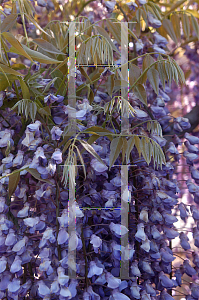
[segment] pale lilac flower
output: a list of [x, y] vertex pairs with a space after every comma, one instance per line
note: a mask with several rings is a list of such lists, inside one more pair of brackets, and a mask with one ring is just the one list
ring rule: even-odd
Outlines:
[[78, 245], [78, 237], [75, 231], [74, 231], [70, 234], [69, 241], [69, 247], [70, 251], [72, 251], [76, 249]]
[[100, 173], [101, 173], [107, 170], [108, 168], [108, 167], [99, 162], [97, 159], [92, 159], [90, 165], [91, 163], [92, 168], [96, 171]]
[[13, 167], [20, 166], [22, 164], [24, 155], [24, 152], [20, 150], [18, 150], [17, 154], [13, 161]]
[[12, 273], [16, 273], [20, 271], [22, 268], [21, 266], [22, 262], [21, 258], [18, 256], [16, 256], [10, 268], [10, 272]]
[[112, 221], [109, 226], [111, 231], [118, 237], [120, 237], [126, 234], [129, 230], [123, 225], [118, 224], [114, 224]]
[[121, 283], [121, 279], [119, 279], [113, 276], [111, 273], [107, 272], [105, 275], [106, 280], [108, 284], [107, 287], [108, 285], [108, 287], [113, 289], [118, 288]]
[[184, 136], [190, 143], [190, 144], [194, 145], [195, 144], [199, 144], [199, 138], [190, 134], [187, 132], [186, 132]]
[[136, 276], [140, 277], [141, 275], [141, 273], [138, 267], [138, 265], [137, 261], [134, 261], [131, 266], [131, 271], [134, 276]]
[[7, 262], [7, 258], [3, 256], [0, 258], [0, 273], [4, 272], [6, 268]]
[[90, 264], [90, 268], [88, 274], [88, 278], [90, 278], [94, 275], [101, 275], [103, 272], [103, 268], [98, 267], [94, 261], [91, 261]]
[[17, 252], [18, 252], [24, 247], [28, 240], [28, 239], [25, 235], [25, 237], [17, 242], [12, 249], [12, 251]]
[[147, 237], [143, 242], [142, 240], [142, 245], [139, 247], [141, 248], [147, 252], [149, 252], [150, 248], [150, 241]]
[[41, 280], [38, 282], [39, 287], [38, 290], [39, 295], [43, 298], [45, 297], [43, 296], [50, 295], [50, 290], [48, 286]]
[[67, 233], [65, 228], [61, 228], [59, 231], [58, 236], [58, 243], [59, 245], [63, 244], [67, 241], [69, 236], [68, 233]]
[[56, 164], [58, 164], [62, 163], [62, 153], [60, 149], [58, 148], [57, 147], [51, 157], [52, 159], [53, 160], [54, 160]]
[[63, 132], [58, 126], [53, 126], [53, 128], [51, 130], [52, 140], [60, 140], [60, 138]]
[[16, 278], [13, 278], [12, 283], [11, 281], [8, 285], [8, 291], [12, 293], [13, 293], [17, 292], [20, 288], [20, 280]]
[[144, 207], [141, 211], [139, 216], [140, 220], [141, 220], [147, 223], [148, 221], [148, 208], [146, 207], [147, 208]]
[[10, 140], [10, 142], [12, 141], [11, 137], [11, 133], [12, 131], [8, 129], [3, 130], [5, 131], [0, 131], [0, 148], [8, 147], [7, 146], [7, 144]]
[[39, 217], [34, 217], [36, 218], [30, 217], [28, 218], [27, 218], [23, 220], [25, 225], [31, 227], [33, 227], [38, 224], [40, 220]]
[[163, 287], [167, 288], [171, 288], [174, 287], [174, 283], [173, 280], [169, 279], [169, 277], [167, 277], [167, 274], [166, 276], [162, 270], [159, 274], [159, 278], [161, 283]]
[[67, 284], [69, 280], [69, 276], [67, 276], [64, 274], [65, 272], [64, 268], [60, 267], [59, 266], [57, 270], [58, 276], [58, 283], [62, 286], [66, 285]]
[[9, 168], [13, 166], [13, 159], [14, 155], [12, 153], [8, 153], [10, 154], [6, 157], [2, 159], [2, 163], [6, 165], [4, 166], [7, 168]]
[[96, 253], [98, 253], [98, 248], [102, 245], [102, 241], [99, 237], [94, 234], [92, 234], [90, 243], [93, 245], [94, 251]]
[[28, 216], [28, 212], [29, 210], [30, 204], [26, 202], [24, 205], [24, 208], [19, 211], [17, 215], [17, 217], [22, 218], [27, 217]]
[[135, 235], [135, 238], [139, 240], [137, 241], [143, 240], [141, 241], [145, 241], [147, 237], [146, 236], [145, 232], [144, 231], [144, 225], [143, 223], [139, 223], [137, 226], [137, 231]]
[[34, 122], [36, 123], [30, 124], [28, 125], [27, 128], [30, 132], [33, 132], [38, 131], [41, 124], [41, 122], [37, 120], [37, 121]]
[[141, 39], [140, 39], [135, 43], [136, 49], [137, 53], [138, 52], [143, 49], [144, 45], [145, 44], [143, 44]]
[[158, 28], [162, 25], [161, 21], [160, 21], [153, 16], [154, 15], [149, 12], [148, 15], [148, 20], [150, 25], [154, 28]]
[[140, 299], [140, 292], [141, 288], [138, 286], [136, 282], [132, 282], [131, 288], [130, 286], [132, 296], [136, 299]]

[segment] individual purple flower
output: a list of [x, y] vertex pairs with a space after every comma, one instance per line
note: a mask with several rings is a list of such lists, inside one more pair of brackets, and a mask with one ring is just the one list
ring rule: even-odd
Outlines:
[[191, 283], [190, 288], [191, 286], [191, 294], [193, 298], [194, 296], [194, 299], [198, 299], [199, 291], [199, 285], [194, 283]]
[[161, 21], [160, 21], [153, 16], [154, 15], [149, 12], [148, 15], [148, 19], [150, 26], [152, 26], [154, 28], [158, 28], [162, 25]]
[[48, 295], [50, 295], [50, 290], [48, 286], [41, 280], [38, 282], [39, 287], [38, 288], [38, 292], [39, 296], [43, 298]]
[[190, 249], [191, 248], [189, 242], [188, 243], [189, 239], [185, 233], [183, 232], [181, 232], [179, 237], [180, 239], [180, 243], [182, 247], [185, 251]]
[[131, 295], [136, 299], [140, 299], [140, 293], [141, 287], [138, 286], [136, 282], [132, 282], [130, 289], [131, 291]]
[[156, 31], [153, 35], [155, 39], [155, 44], [158, 44], [158, 46], [163, 47], [164, 47], [168, 44], [168, 40], [164, 37], [161, 35]]
[[96, 253], [98, 253], [99, 246], [100, 248], [102, 244], [102, 241], [97, 235], [93, 234], [92, 234], [90, 243], [93, 245], [94, 251]]
[[58, 148], [57, 147], [51, 157], [52, 160], [57, 164], [61, 164], [62, 162], [62, 153], [60, 149]]
[[0, 131], [0, 148], [2, 148], [7, 147], [7, 143], [10, 141], [11, 144], [13, 144], [13, 140], [11, 138], [12, 131], [8, 129], [3, 130], [5, 131]]
[[69, 236], [65, 228], [61, 228], [59, 231], [58, 235], [58, 239], [57, 240], [59, 245], [61, 245], [65, 243], [68, 239]]
[[24, 205], [24, 208], [19, 211], [17, 215], [17, 217], [22, 218], [29, 216], [28, 215], [28, 213], [30, 205], [27, 201]]
[[21, 269], [22, 271], [21, 263], [22, 265], [22, 261], [20, 257], [18, 256], [16, 256], [10, 268], [10, 272], [13, 273], [18, 273]]
[[123, 225], [118, 224], [114, 224], [112, 221], [109, 226], [111, 231], [118, 237], [120, 237], [126, 234], [129, 230]]
[[184, 136], [190, 143], [190, 144], [194, 145], [195, 144], [199, 144], [199, 138], [190, 134], [187, 132], [186, 132]]
[[137, 231], [135, 235], [136, 240], [141, 241], [141, 240], [143, 241], [147, 239], [145, 238], [147, 238], [145, 233], [144, 230], [144, 225], [143, 223], [139, 223], [137, 226]]
[[116, 3], [116, 1], [105, 1], [105, 6], [106, 6], [108, 11], [111, 12], [113, 11]]
[[103, 268], [97, 266], [95, 262], [93, 261], [91, 261], [90, 264], [90, 268], [88, 274], [88, 278], [90, 278], [94, 275], [101, 275], [103, 272]]
[[190, 207], [191, 213], [192, 211], [192, 216], [194, 219], [195, 220], [199, 220], [199, 209], [197, 209], [195, 205], [191, 205]]
[[41, 124], [41, 122], [37, 120], [36, 119], [35, 123], [31, 124], [30, 123], [27, 127], [30, 132], [34, 132], [38, 131]]
[[193, 153], [198, 154], [199, 152], [199, 148], [191, 144], [190, 143], [189, 141], [185, 141], [184, 143], [190, 153]]
[[55, 176], [54, 175], [56, 171], [56, 163], [54, 163], [54, 162], [51, 158], [48, 162], [48, 167], [47, 165], [46, 169], [51, 176]]
[[185, 273], [189, 276], [192, 277], [192, 276], [197, 274], [196, 270], [190, 265], [188, 260], [184, 260], [183, 265]]
[[53, 126], [53, 129], [52, 127], [51, 132], [52, 140], [60, 140], [60, 138], [63, 132], [59, 127], [55, 126]]
[[20, 288], [20, 280], [16, 278], [13, 278], [12, 283], [11, 281], [8, 285], [8, 292], [14, 293], [18, 291]]
[[23, 161], [24, 156], [24, 152], [20, 150], [18, 150], [17, 154], [13, 161], [13, 167], [20, 166], [21, 166], [21, 165]]
[[18, 252], [25, 246], [28, 241], [28, 237], [25, 236], [25, 237], [17, 242], [12, 249], [12, 251], [17, 252]]
[[159, 274], [159, 278], [161, 283], [163, 287], [168, 288], [168, 289], [174, 287], [174, 284], [173, 280], [169, 279], [169, 277], [167, 277], [167, 274], [166, 276], [162, 270]]
[[45, 0], [38, 0], [37, 3], [37, 5], [42, 7], [46, 7], [47, 4]]
[[180, 212], [180, 216], [182, 220], [185, 220], [186, 219], [188, 215], [188, 211], [186, 207], [183, 203], [180, 203], [178, 206]]
[[59, 103], [63, 101], [64, 99], [64, 97], [59, 95], [56, 96], [52, 94], [50, 94], [45, 97], [44, 98], [44, 103], [47, 103], [47, 105], [51, 104], [55, 102], [59, 102]]
[[6, 268], [7, 262], [7, 258], [3, 256], [0, 258], [0, 273], [4, 272]]

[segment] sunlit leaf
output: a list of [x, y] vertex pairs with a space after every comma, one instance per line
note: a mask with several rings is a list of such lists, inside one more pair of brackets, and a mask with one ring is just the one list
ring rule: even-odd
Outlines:
[[[13, 49], [10, 49], [10, 52], [13, 52], [24, 56], [29, 59], [29, 60], [33, 62], [32, 58], [29, 55], [25, 50], [22, 45], [11, 33], [7, 32], [3, 32], [2, 34], [13, 47]], [[16, 49], [18, 51], [13, 51]]]
[[52, 44], [45, 40], [40, 38], [37, 38], [32, 41], [40, 47], [47, 52], [55, 54], [65, 54], [59, 50]]
[[187, 14], [185, 13], [183, 14], [182, 15], [182, 23], [183, 29], [186, 39], [188, 39], [190, 35], [190, 29], [189, 18]]
[[17, 17], [17, 14], [11, 14], [7, 16], [6, 17], [1, 24], [0, 29], [1, 33], [6, 32], [11, 29], [14, 25], [16, 21]]
[[166, 19], [165, 18], [162, 22], [162, 24], [164, 28], [168, 34], [171, 38], [176, 44], [176, 46], [178, 42], [177, 40], [173, 26], [170, 20]]

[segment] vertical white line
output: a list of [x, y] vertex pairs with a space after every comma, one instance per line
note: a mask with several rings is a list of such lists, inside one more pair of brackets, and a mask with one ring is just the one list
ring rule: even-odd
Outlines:
[[[122, 165], [121, 168], [121, 225], [125, 226], [128, 230], [128, 219], [129, 205], [128, 200], [129, 202], [128, 180], [128, 165]], [[128, 82], [128, 27], [128, 22], [122, 22], [121, 25], [121, 71], [122, 79]], [[121, 134], [129, 134], [129, 130], [128, 107], [122, 101], [121, 106]], [[121, 279], [125, 279], [129, 278], [129, 260], [124, 260], [124, 254], [121, 259], [120, 276]], [[121, 237], [121, 247], [128, 252], [129, 245], [128, 242], [128, 233]], [[128, 83], [125, 87], [121, 87], [121, 97], [128, 101], [128, 96], [125, 97], [125, 95], [128, 91]], [[127, 64], [124, 67], [123, 64]]]
[[[68, 82], [68, 104], [71, 109], [68, 109], [68, 113], [69, 127], [70, 128], [69, 135], [72, 136], [76, 134], [76, 100], [75, 96], [76, 88], [75, 90], [76, 78], [76, 69], [75, 46], [75, 23], [70, 21], [69, 26], [69, 50], [68, 69], [68, 73], [69, 77]], [[68, 226], [69, 239], [68, 250], [68, 274], [70, 278], [76, 278], [76, 249], [74, 249], [74, 239], [76, 239], [76, 211], [73, 204], [75, 204], [75, 166], [76, 162], [73, 160], [73, 165], [69, 166], [69, 192], [68, 213], [69, 217]]]

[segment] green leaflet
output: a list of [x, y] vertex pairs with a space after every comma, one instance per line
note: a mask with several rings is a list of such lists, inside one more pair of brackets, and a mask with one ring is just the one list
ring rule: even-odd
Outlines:
[[3, 70], [3, 72], [13, 75], [18, 76], [24, 76], [22, 74], [9, 67], [6, 65], [0, 63], [0, 70]]
[[28, 118], [29, 114], [31, 118], [33, 122], [34, 122], [37, 110], [37, 104], [31, 100], [29, 99], [21, 99], [23, 100], [19, 100], [11, 109], [12, 110], [16, 108], [17, 106], [18, 108], [18, 115], [21, 114], [25, 113], [25, 116], [27, 120]]
[[168, 34], [171, 38], [176, 44], [176, 46], [178, 42], [177, 40], [173, 26], [170, 20], [166, 19], [165, 18], [162, 22], [164, 28]]
[[150, 68], [147, 72], [147, 77], [152, 86], [154, 90], [157, 95], [159, 94], [159, 75], [157, 70], [156, 69]]
[[101, 163], [106, 166], [106, 165], [102, 159], [100, 157], [95, 151], [94, 149], [90, 144], [83, 140], [79, 140], [79, 141], [85, 149], [86, 150], [90, 153]]
[[39, 172], [35, 169], [31, 168], [28, 168], [27, 171], [36, 179], [40, 181], [42, 181], [50, 184], [50, 185], [54, 184], [49, 180], [47, 179], [42, 179]]
[[98, 26], [95, 26], [95, 27], [98, 31], [100, 35], [104, 36], [106, 38], [113, 49], [115, 51], [118, 53], [120, 53], [110, 38], [107, 32], [108, 31], [105, 31], [102, 27]]
[[191, 17], [191, 22], [194, 30], [199, 40], [199, 27], [198, 23], [196, 19], [192, 14]]
[[126, 158], [126, 164], [127, 164], [129, 160], [130, 152], [132, 151], [135, 144], [135, 140], [134, 137], [131, 137], [127, 142]]
[[30, 99], [30, 94], [28, 86], [26, 84], [22, 78], [18, 79], [20, 80], [21, 87], [24, 100], [25, 99]]
[[13, 52], [24, 56], [28, 59], [33, 62], [32, 58], [30, 56], [25, 50], [22, 45], [12, 34], [8, 32], [6, 32], [2, 33], [2, 34], [13, 47], [10, 48], [10, 52]]
[[11, 14], [7, 16], [6, 17], [1, 24], [0, 28], [1, 32], [1, 33], [6, 32], [11, 29], [14, 25], [16, 21], [17, 17], [17, 14]]
[[84, 161], [82, 156], [78, 148], [78, 147], [75, 146], [79, 157], [80, 159], [80, 161], [82, 165], [84, 173], [85, 178], [86, 180], [86, 171]]
[[9, 176], [8, 191], [9, 199], [15, 191], [19, 182], [20, 178], [20, 173], [18, 172], [19, 173], [12, 174]]
[[143, 85], [139, 84], [137, 84], [134, 90], [134, 93], [138, 98], [141, 102], [147, 105], [147, 96], [146, 91]]
[[50, 64], [59, 64], [62, 62], [57, 60], [56, 60], [49, 57], [37, 51], [32, 50], [27, 47], [28, 46], [22, 45], [23, 48], [26, 52], [31, 57], [37, 61], [41, 63]]
[[47, 52], [55, 54], [65, 54], [59, 50], [52, 44], [45, 40], [40, 38], [37, 38], [32, 41], [40, 47]]
[[[142, 67], [142, 72], [143, 72], [155, 62], [155, 61], [151, 55], [148, 54], [144, 57]], [[142, 83], [145, 83], [147, 79], [147, 73], [145, 73], [144, 75], [143, 73], [142, 79]], [[153, 66], [152, 68], [154, 68]]]
[[190, 29], [189, 18], [187, 14], [185, 13], [183, 14], [182, 15], [182, 23], [183, 29], [186, 39], [189, 39], [190, 33]]
[[117, 158], [118, 157], [123, 145], [122, 137], [117, 137], [113, 139], [110, 145], [110, 155], [109, 160], [110, 162], [109, 167], [109, 171], [110, 169], [113, 165]]

